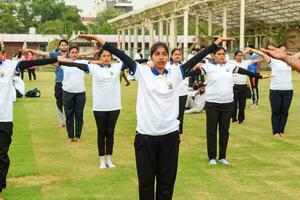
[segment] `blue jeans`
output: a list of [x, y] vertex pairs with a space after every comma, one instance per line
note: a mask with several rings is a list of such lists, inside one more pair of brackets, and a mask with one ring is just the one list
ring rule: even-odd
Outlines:
[[270, 90], [270, 97], [269, 95], [272, 113], [271, 118], [272, 124], [273, 134], [280, 133], [284, 133], [285, 126], [288, 118], [288, 113], [291, 103], [293, 95], [293, 90]]

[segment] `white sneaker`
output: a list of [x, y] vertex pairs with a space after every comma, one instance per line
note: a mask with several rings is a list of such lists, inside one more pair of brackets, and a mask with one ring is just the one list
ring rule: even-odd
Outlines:
[[217, 163], [216, 159], [211, 159], [209, 162], [210, 165], [216, 165]]
[[107, 167], [111, 168], [115, 168], [117, 166], [113, 164], [111, 160], [111, 155], [106, 155], [106, 159], [105, 162]]
[[100, 156], [100, 164], [99, 168], [101, 169], [105, 169], [106, 167], [105, 156]]
[[218, 161], [220, 162], [220, 163], [224, 165], [229, 165], [230, 164], [226, 159], [222, 159]]

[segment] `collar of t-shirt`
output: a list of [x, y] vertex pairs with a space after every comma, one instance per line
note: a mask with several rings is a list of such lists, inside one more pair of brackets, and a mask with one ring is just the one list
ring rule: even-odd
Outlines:
[[[170, 59], [170, 64], [173, 65], [175, 63], [171, 60]], [[182, 65], [182, 63], [183, 62], [179, 61], [179, 65]]]
[[[151, 71], [154, 75], [159, 76], [160, 74], [156, 68], [155, 67], [151, 67]], [[164, 68], [163, 75], [165, 74], [166, 76], [168, 74], [168, 70]]]
[[[211, 61], [210, 63], [214, 65], [218, 65], [219, 64], [215, 61]], [[225, 65], [227, 63], [225, 62], [222, 64]]]
[[[99, 64], [100, 67], [104, 68], [105, 66], [103, 64]], [[108, 67], [109, 69], [111, 66], [111, 64], [109, 64]]]

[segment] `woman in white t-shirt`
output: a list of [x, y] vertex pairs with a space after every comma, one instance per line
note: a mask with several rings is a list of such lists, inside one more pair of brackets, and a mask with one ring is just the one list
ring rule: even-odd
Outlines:
[[[179, 100], [178, 89], [185, 76], [191, 69], [195, 65], [207, 55], [217, 48], [217, 44], [221, 44], [222, 41], [227, 39], [219, 38], [214, 43], [192, 58], [178, 68], [166, 70], [168, 59], [168, 48], [164, 43], [158, 42], [151, 47], [150, 54], [151, 59], [154, 65], [153, 67], [139, 65], [120, 50], [96, 36], [88, 35], [81, 35], [80, 37], [88, 39], [93, 39], [98, 41], [102, 44], [104, 49], [109, 51], [121, 59], [134, 75], [138, 83], [138, 87], [137, 106], [136, 110], [137, 114], [137, 123], [135, 143], [135, 148], [137, 171], [139, 183], [139, 195], [141, 200], [148, 199], [154, 199], [154, 195], [158, 199], [164, 199], [168, 200], [172, 199], [174, 185], [176, 177], [177, 169], [179, 145], [179, 132], [178, 109]], [[90, 70], [91, 66], [79, 64], [77, 65], [84, 70]], [[119, 97], [106, 98], [110, 101], [117, 100], [119, 101]], [[155, 180], [157, 181], [156, 186], [156, 196], [154, 193]], [[112, 68], [120, 71], [121, 67]]]
[[[179, 133], [182, 134], [183, 132], [183, 127], [184, 115], [185, 105], [187, 100], [188, 80], [186, 79], [183, 81], [182, 81], [179, 87], [178, 93], [179, 95], [179, 114], [177, 119], [180, 121], [179, 128]], [[172, 48], [170, 62], [168, 62], [168, 67], [167, 65], [166, 69], [172, 69], [173, 67], [175, 71], [176, 70], [176, 68], [180, 69], [182, 64], [183, 64], [182, 59], [182, 54], [181, 49], [177, 48], [174, 48], [173, 50]]]
[[207, 145], [207, 149], [209, 164], [213, 165], [217, 164], [216, 158], [217, 154], [217, 128], [219, 125], [219, 163], [227, 165], [230, 163], [226, 160], [226, 153], [229, 136], [229, 132], [230, 120], [232, 114], [233, 108], [233, 74], [236, 73], [244, 74], [252, 77], [261, 78], [267, 78], [267, 76], [262, 76], [257, 73], [253, 73], [246, 70], [242, 68], [237, 66], [234, 62], [225, 62], [225, 55], [226, 51], [223, 47], [219, 47], [213, 52], [214, 58], [213, 62], [204, 64], [202, 67], [190, 72], [189, 74], [193, 75], [197, 74], [202, 75], [206, 74], [207, 78], [206, 95], [207, 93], [205, 106], [206, 112], [206, 125]]
[[286, 51], [280, 48], [275, 48], [274, 46], [270, 45], [269, 44], [268, 49], [263, 49], [263, 52], [266, 53], [272, 57], [277, 59], [281, 60], [289, 65], [293, 68], [298, 72], [300, 73], [300, 52], [297, 53], [293, 55], [288, 55]]
[[[85, 73], [81, 70], [75, 67], [68, 67], [62, 65], [61, 68], [63, 71], [63, 79], [62, 83], [63, 95], [63, 105], [66, 117], [66, 125], [68, 136], [67, 142], [69, 143], [74, 141], [79, 142], [80, 141], [83, 124], [83, 113], [85, 105], [86, 100], [85, 85], [84, 79]], [[74, 60], [79, 59], [79, 48], [75, 46], [69, 48], [69, 57]], [[84, 62], [82, 61], [76, 61], [79, 62]], [[75, 126], [75, 131], [73, 130]]]
[[[271, 69], [271, 75], [270, 94], [269, 96], [272, 113], [271, 118], [273, 135], [276, 137], [285, 137], [284, 132], [286, 124], [293, 95], [293, 89], [291, 67], [286, 63], [278, 59], [272, 58], [261, 51], [253, 49], [250, 50], [261, 56], [268, 62]], [[287, 47], [281, 44], [278, 48], [285, 52]]]
[[10, 163], [8, 153], [10, 145], [12, 141], [13, 127], [13, 95], [15, 92], [13, 84], [13, 78], [16, 74], [16, 73], [21, 71], [27, 69], [32, 66], [44, 65], [57, 62], [59, 58], [49, 59], [40, 59], [29, 61], [14, 61], [7, 59], [4, 60], [1, 54], [1, 45], [0, 48], [0, 170], [0, 199], [3, 199], [2, 195], [2, 191], [6, 186], [6, 179]]
[[108, 50], [100, 49], [98, 57], [99, 57], [99, 61], [92, 61], [92, 63], [99, 63], [97, 64], [64, 63], [60, 63], [67, 66], [84, 66], [81, 69], [92, 76], [93, 109], [94, 117], [96, 122], [98, 135], [98, 152], [100, 160], [99, 168], [102, 169], [109, 167], [110, 168], [117, 167], [112, 162], [113, 147], [114, 141], [114, 135], [115, 127], [121, 108], [121, 94], [120, 81], [119, 79], [121, 71], [124, 70], [125, 66], [123, 63], [112, 63], [112, 55]]
[[[245, 110], [247, 95], [248, 88], [247, 81], [248, 77], [245, 75], [243, 75], [235, 73], [234, 75], [233, 73], [233, 80], [234, 84], [233, 88], [234, 96], [234, 102], [233, 107], [232, 122], [236, 122], [241, 123], [245, 120]], [[248, 65], [253, 64], [260, 62], [260, 59], [250, 60], [243, 60], [244, 56], [243, 52], [239, 50], [235, 52], [235, 60], [229, 61], [232, 62], [237, 66], [246, 70], [247, 70], [248, 66]], [[237, 116], [237, 112], [238, 114], [238, 119]]]

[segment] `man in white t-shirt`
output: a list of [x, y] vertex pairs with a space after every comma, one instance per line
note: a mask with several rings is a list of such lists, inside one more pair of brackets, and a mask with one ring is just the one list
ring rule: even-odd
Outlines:
[[205, 92], [205, 84], [201, 83], [196, 83], [194, 86], [194, 91], [188, 93], [188, 97], [186, 105], [189, 109], [187, 110], [185, 110], [185, 114], [198, 113], [204, 110], [205, 104], [206, 95]]

